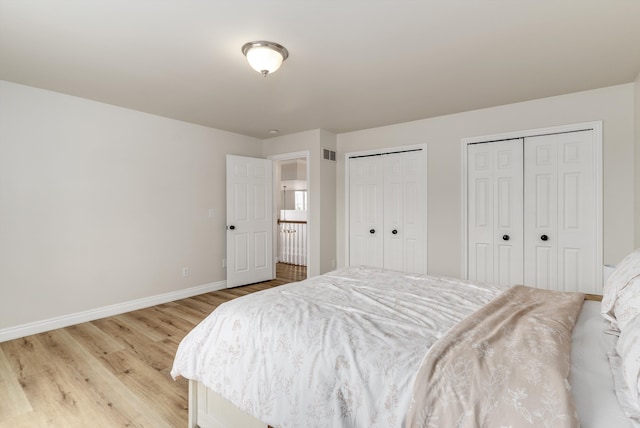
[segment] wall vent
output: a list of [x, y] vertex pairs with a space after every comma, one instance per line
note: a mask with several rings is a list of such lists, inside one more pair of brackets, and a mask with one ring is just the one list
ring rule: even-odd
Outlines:
[[328, 149], [323, 149], [323, 159], [333, 161], [335, 162], [336, 160], [336, 152]]

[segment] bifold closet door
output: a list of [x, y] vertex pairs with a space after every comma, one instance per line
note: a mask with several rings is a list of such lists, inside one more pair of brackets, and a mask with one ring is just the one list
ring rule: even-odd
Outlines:
[[358, 157], [349, 159], [349, 265], [365, 265], [415, 273], [427, 273], [426, 249], [426, 153], [420, 150]]
[[384, 236], [383, 225], [383, 187], [384, 165], [381, 156], [352, 158], [349, 161], [349, 247], [349, 264], [354, 265], [363, 265], [375, 267], [383, 267], [383, 243]]
[[426, 212], [426, 188], [425, 160], [423, 151], [410, 152], [389, 154], [381, 157], [384, 163], [384, 268], [414, 273], [426, 273], [426, 225], [424, 220]]
[[477, 281], [496, 283], [503, 285], [522, 284], [523, 277], [523, 139], [515, 139], [497, 142], [472, 144], [467, 147], [468, 211], [468, 279]]
[[525, 174], [525, 262], [524, 279], [526, 285], [562, 291], [577, 291], [600, 294], [596, 271], [597, 260], [596, 211], [595, 141], [593, 132], [589, 131], [574, 132], [525, 138]]

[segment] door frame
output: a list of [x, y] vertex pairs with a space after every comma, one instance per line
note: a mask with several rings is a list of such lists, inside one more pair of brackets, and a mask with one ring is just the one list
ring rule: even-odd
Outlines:
[[[310, 197], [313, 187], [311, 180], [310, 169], [310, 150], [273, 155], [267, 157], [271, 162], [305, 158], [306, 163], [307, 199], [307, 238], [306, 242], [307, 278], [314, 262], [310, 255], [311, 242], [313, 237], [311, 231], [311, 225], [315, 218], [313, 211], [313, 204]], [[273, 249], [273, 266], [274, 278], [276, 277], [277, 251], [278, 223], [277, 225], [278, 211], [278, 205], [280, 174], [273, 173], [272, 176], [272, 185], [273, 189], [272, 193], [273, 229], [273, 235], [274, 237], [272, 245]]]
[[468, 229], [467, 225], [468, 217], [468, 203], [467, 169], [468, 165], [467, 148], [469, 144], [478, 143], [485, 143], [503, 140], [522, 138], [552, 134], [574, 132], [584, 130], [593, 130], [595, 143], [594, 164], [596, 187], [596, 257], [598, 261], [596, 268], [596, 277], [601, 282], [603, 277], [603, 147], [603, 131], [602, 121], [594, 121], [556, 126], [503, 133], [472, 137], [462, 138], [461, 143], [462, 166], [461, 171], [462, 178], [461, 207], [461, 229], [462, 233], [461, 240], [461, 278], [468, 279]]
[[344, 201], [344, 220], [345, 254], [344, 258], [346, 267], [350, 265], [350, 238], [350, 198], [350, 177], [349, 158], [357, 156], [382, 155], [411, 150], [415, 150], [419, 149], [423, 151], [425, 162], [424, 166], [425, 172], [425, 181], [424, 185], [425, 195], [425, 214], [424, 218], [425, 230], [425, 263], [427, 273], [428, 271], [428, 157], [427, 142], [421, 144], [411, 145], [390, 147], [352, 152], [345, 153], [344, 158], [345, 162], [344, 191], [345, 198]]

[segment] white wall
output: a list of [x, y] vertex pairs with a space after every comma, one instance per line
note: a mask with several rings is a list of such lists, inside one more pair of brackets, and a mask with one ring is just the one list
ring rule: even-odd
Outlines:
[[263, 153], [265, 157], [302, 151], [310, 151], [310, 158], [308, 164], [310, 179], [308, 183], [308, 211], [309, 233], [308, 276], [315, 276], [331, 270], [331, 261], [335, 259], [335, 215], [336, 211], [335, 198], [335, 162], [326, 161], [322, 159], [322, 147], [335, 149], [336, 139], [335, 135], [320, 129], [271, 138], [263, 141]]
[[634, 99], [635, 121], [635, 191], [635, 235], [634, 248], [640, 248], [640, 72], [635, 81], [635, 95]]
[[602, 120], [604, 131], [604, 263], [616, 263], [634, 248], [634, 190], [634, 83], [485, 109], [338, 135], [337, 224], [337, 248], [339, 265], [345, 265], [344, 181], [345, 153], [369, 149], [428, 143], [428, 273], [460, 277], [462, 244], [461, 227], [461, 174], [462, 138], [591, 121]]
[[322, 149], [325, 148], [330, 150], [337, 151], [337, 136], [325, 130], [319, 130], [319, 149], [318, 156], [320, 157], [321, 171], [321, 216], [322, 220], [321, 225], [321, 248], [320, 250], [321, 274], [335, 269], [337, 262], [336, 250], [337, 240], [336, 242], [337, 212], [336, 207], [337, 163], [332, 161], [322, 159]]
[[[227, 275], [220, 262], [225, 256], [225, 153], [260, 157], [262, 149], [260, 140], [61, 94], [0, 81], [0, 330], [6, 328], [225, 280]], [[182, 267], [190, 267], [190, 276], [182, 277]], [[210, 207], [215, 209], [214, 218], [208, 216]]]

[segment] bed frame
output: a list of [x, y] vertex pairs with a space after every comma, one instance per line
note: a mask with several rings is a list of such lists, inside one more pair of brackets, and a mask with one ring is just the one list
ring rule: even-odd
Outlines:
[[229, 428], [233, 427], [254, 428], [271, 428], [265, 424], [244, 412], [223, 397], [198, 382], [193, 380], [189, 380], [189, 409], [188, 428]]

